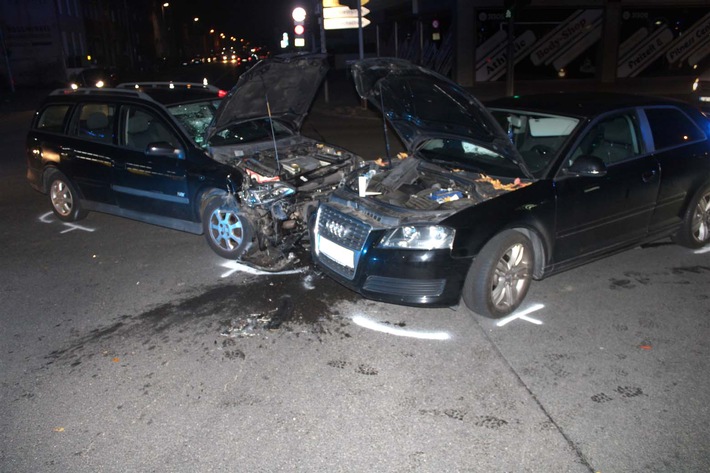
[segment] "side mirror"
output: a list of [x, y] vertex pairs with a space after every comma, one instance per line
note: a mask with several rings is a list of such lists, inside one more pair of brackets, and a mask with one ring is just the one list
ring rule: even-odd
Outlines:
[[179, 159], [184, 159], [185, 155], [181, 149], [175, 147], [169, 143], [165, 142], [154, 142], [148, 144], [145, 151], [146, 155], [151, 156], [162, 156], [173, 157]]
[[606, 175], [607, 169], [605, 163], [599, 157], [590, 155], [583, 155], [578, 157], [577, 157], [570, 167], [566, 169], [566, 174], [583, 177], [602, 177]]

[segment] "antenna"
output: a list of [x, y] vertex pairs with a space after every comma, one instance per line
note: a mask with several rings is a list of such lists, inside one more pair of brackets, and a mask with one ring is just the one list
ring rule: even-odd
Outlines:
[[383, 124], [383, 129], [385, 144], [386, 152], [386, 156], [389, 168], [392, 168], [392, 163], [390, 149], [390, 145], [388, 137], [388, 131], [386, 115], [383, 98], [382, 87], [382, 83], [381, 80], [379, 84], [380, 100], [380, 107], [382, 112]]
[[275, 133], [273, 123], [268, 96], [268, 93], [265, 93], [265, 97], [266, 101], [267, 109], [271, 131], [272, 138], [273, 142], [276, 164], [277, 173], [279, 176], [281, 171], [280, 164], [277, 145], [276, 142]]

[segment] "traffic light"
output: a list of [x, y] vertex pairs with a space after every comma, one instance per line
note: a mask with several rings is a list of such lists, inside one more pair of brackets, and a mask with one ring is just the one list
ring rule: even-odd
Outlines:
[[305, 47], [305, 25], [306, 13], [305, 9], [301, 7], [298, 7], [293, 10], [292, 15], [294, 22], [294, 47]]

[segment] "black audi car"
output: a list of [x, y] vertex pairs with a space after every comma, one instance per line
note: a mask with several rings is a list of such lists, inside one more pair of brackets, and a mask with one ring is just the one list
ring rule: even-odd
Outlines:
[[37, 109], [27, 140], [27, 179], [34, 188], [46, 194], [58, 219], [72, 221], [84, 218], [89, 210], [103, 212], [197, 234], [204, 234], [211, 248], [223, 258], [239, 259], [269, 269], [278, 269], [289, 263], [290, 250], [307, 232], [307, 218], [319, 201], [327, 196], [361, 160], [358, 156], [337, 147], [302, 136], [299, 130], [328, 68], [324, 55], [290, 55], [264, 60], [242, 75], [230, 93], [202, 84], [180, 83], [126, 83], [110, 89], [88, 88], [56, 90]]
[[521, 305], [532, 281], [646, 242], [671, 236], [678, 243], [694, 249], [710, 242], [710, 123], [697, 109], [679, 102], [641, 96], [588, 94], [550, 95], [500, 99], [484, 106], [458, 85], [437, 74], [399, 59], [373, 59], [358, 62], [351, 68], [358, 93], [379, 109], [407, 146], [408, 154], [365, 167], [352, 174], [318, 211], [311, 224], [313, 258], [320, 268], [344, 285], [371, 299], [414, 306], [454, 306], [462, 300], [471, 311], [494, 319], [510, 313]]

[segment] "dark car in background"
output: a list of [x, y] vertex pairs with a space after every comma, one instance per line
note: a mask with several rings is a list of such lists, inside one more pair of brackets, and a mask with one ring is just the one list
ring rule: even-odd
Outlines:
[[211, 248], [222, 257], [242, 260], [273, 269], [288, 263], [291, 247], [307, 234], [306, 215], [317, 207], [317, 203], [339, 185], [361, 158], [341, 149], [299, 135], [299, 129], [326, 71], [324, 56], [300, 55], [264, 60], [242, 76], [229, 94], [204, 84], [166, 83], [127, 83], [112, 89], [55, 90], [36, 111], [27, 140], [27, 178], [34, 188], [49, 195], [53, 211], [61, 221], [81, 220], [89, 211], [99, 211], [206, 236]]
[[522, 304], [532, 280], [542, 278], [640, 244], [667, 237], [692, 249], [710, 242], [710, 122], [695, 108], [679, 102], [631, 95], [582, 94], [533, 96], [501, 99], [484, 106], [461, 87], [440, 75], [398, 59], [368, 59], [354, 64], [352, 71], [358, 93], [379, 109], [407, 146], [405, 159], [396, 158], [358, 170], [322, 205], [312, 220], [312, 253], [316, 264], [337, 281], [371, 299], [414, 306], [454, 306], [462, 300], [471, 311], [492, 318], [508, 315]]
[[113, 68], [97, 67], [90, 67], [82, 70], [74, 74], [70, 79], [69, 87], [73, 89], [84, 88], [110, 88], [114, 87], [118, 84], [119, 80], [117, 71]]

